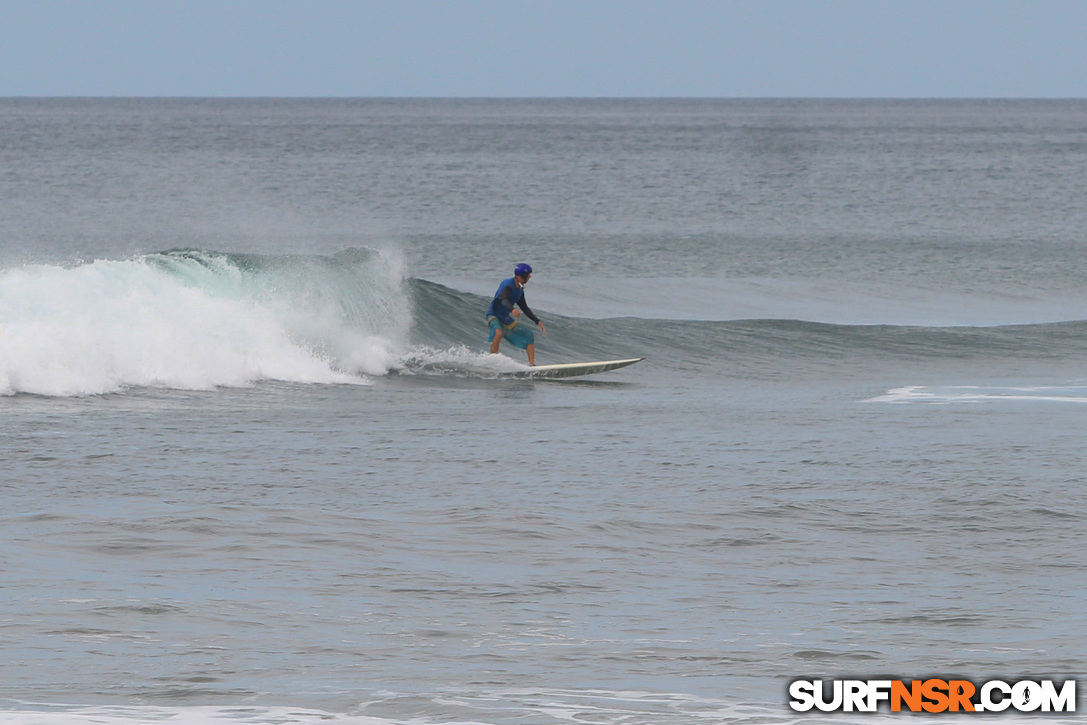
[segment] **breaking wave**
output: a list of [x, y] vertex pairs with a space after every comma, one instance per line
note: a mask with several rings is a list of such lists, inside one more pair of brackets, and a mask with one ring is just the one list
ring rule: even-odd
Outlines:
[[[489, 377], [523, 367], [522, 358], [486, 355], [485, 296], [404, 275], [402, 262], [395, 253], [353, 248], [334, 255], [247, 255], [188, 249], [149, 254], [123, 260], [99, 260], [74, 266], [32, 265], [0, 271], [0, 395], [27, 393], [52, 396], [94, 395], [145, 387], [203, 390], [273, 380], [301, 383], [364, 384], [389, 373]], [[648, 356], [658, 365], [692, 369], [718, 365], [736, 370], [795, 369], [798, 364], [868, 359], [1079, 358], [1087, 354], [1087, 321], [968, 327], [833, 323], [784, 319], [727, 320], [596, 318], [557, 315], [534, 305], [550, 324], [540, 352], [544, 362]]]
[[366, 250], [350, 250], [333, 257], [236, 255], [196, 250], [176, 250], [124, 260], [99, 260], [72, 267], [33, 265], [0, 272], [0, 394], [29, 393], [57, 396], [100, 394], [141, 386], [193, 389], [246, 385], [263, 379], [311, 383], [363, 383], [365, 374], [382, 374], [389, 368], [410, 324], [410, 308], [396, 257]]

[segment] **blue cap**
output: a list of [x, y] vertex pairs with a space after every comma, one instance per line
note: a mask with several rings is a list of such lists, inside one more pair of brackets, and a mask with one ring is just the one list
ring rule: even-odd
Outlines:
[[531, 266], [525, 263], [521, 263], [516, 266], [514, 273], [515, 277], [516, 276], [526, 277], [533, 272]]

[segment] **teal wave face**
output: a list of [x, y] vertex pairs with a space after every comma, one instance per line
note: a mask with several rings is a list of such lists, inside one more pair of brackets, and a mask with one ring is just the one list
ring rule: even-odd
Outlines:
[[[556, 315], [534, 305], [534, 309], [548, 324], [548, 335], [537, 343], [577, 359], [652, 354], [658, 360], [753, 359], [840, 359], [860, 355], [907, 359], [1006, 356], [1071, 355], [1087, 354], [1087, 321], [980, 327], [933, 327], [902, 325], [845, 325], [795, 320], [763, 319], [724, 321], [649, 319], [626, 317], [603, 319]], [[484, 314], [490, 299], [423, 280], [408, 280], [417, 314], [412, 330], [412, 341], [433, 346], [478, 344], [487, 335]]]
[[400, 260], [394, 255], [368, 249], [349, 249], [332, 256], [235, 254], [187, 249], [149, 255], [143, 259], [188, 285], [201, 288], [214, 295], [242, 297], [324, 315], [334, 315], [353, 328], [371, 334], [401, 335], [406, 328], [410, 315], [410, 300], [404, 291]]

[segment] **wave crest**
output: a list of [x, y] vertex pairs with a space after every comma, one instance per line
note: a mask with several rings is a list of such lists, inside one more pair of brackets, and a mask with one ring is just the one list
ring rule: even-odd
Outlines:
[[392, 254], [353, 249], [334, 257], [234, 255], [198, 250], [175, 250], [124, 260], [100, 260], [72, 267], [33, 265], [0, 272], [0, 392], [66, 396], [100, 394], [141, 386], [194, 389], [247, 385], [260, 380], [335, 383], [363, 383], [360, 373], [382, 374], [394, 363], [397, 344], [405, 337], [410, 320], [410, 299], [402, 288], [399, 260]]

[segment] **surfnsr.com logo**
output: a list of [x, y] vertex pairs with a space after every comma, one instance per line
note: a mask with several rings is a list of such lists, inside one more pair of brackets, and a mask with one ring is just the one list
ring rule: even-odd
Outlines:
[[814, 708], [824, 712], [876, 712], [884, 703], [892, 713], [904, 711], [933, 713], [956, 712], [1001, 712], [1010, 709], [1020, 712], [1076, 712], [1076, 680], [1066, 680], [1059, 685], [1053, 680], [1022, 680], [1011, 684], [997, 679], [978, 684], [966, 680], [848, 680], [795, 680], [789, 685], [790, 706], [794, 711], [807, 712]]

